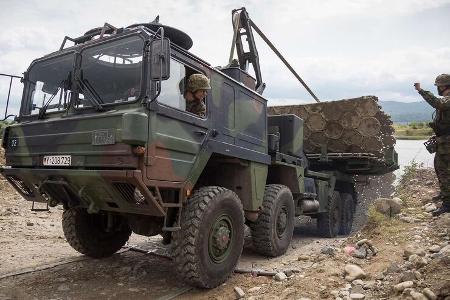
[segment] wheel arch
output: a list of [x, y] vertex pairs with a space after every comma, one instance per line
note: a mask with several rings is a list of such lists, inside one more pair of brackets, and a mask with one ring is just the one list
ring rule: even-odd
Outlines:
[[268, 166], [264, 164], [229, 156], [213, 153], [198, 179], [193, 189], [198, 189], [205, 186], [218, 186], [226, 188], [235, 192], [241, 200], [243, 207], [245, 211], [256, 212], [260, 209], [263, 200], [265, 187], [268, 173]]

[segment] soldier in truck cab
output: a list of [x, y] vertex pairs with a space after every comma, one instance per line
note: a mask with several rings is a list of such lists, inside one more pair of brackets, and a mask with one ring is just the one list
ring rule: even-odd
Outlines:
[[186, 101], [186, 111], [193, 113], [203, 118], [206, 116], [206, 110], [205, 99], [207, 95], [207, 91], [211, 89], [210, 82], [206, 76], [202, 74], [193, 74], [188, 78], [185, 89], [181, 88], [184, 80], [180, 83], [180, 88]]

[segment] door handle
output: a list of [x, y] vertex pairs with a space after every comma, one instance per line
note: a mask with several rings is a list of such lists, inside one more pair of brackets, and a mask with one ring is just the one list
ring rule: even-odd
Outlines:
[[198, 130], [197, 130], [193, 132], [196, 133], [194, 134], [201, 136], [203, 136], [207, 134], [207, 132], [206, 131]]

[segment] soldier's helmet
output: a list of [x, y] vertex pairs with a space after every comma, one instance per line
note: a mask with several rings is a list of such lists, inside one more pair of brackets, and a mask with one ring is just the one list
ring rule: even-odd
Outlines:
[[192, 74], [188, 79], [187, 85], [187, 89], [191, 92], [194, 93], [198, 90], [207, 90], [211, 89], [210, 82], [208, 78], [205, 75], [201, 74]]
[[442, 74], [438, 76], [437, 76], [435, 80], [435, 86], [450, 86], [450, 74]]

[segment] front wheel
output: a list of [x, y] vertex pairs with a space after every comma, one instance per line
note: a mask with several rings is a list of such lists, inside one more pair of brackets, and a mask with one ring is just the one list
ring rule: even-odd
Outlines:
[[189, 199], [181, 214], [181, 229], [173, 233], [172, 241], [173, 247], [173, 255], [178, 273], [188, 284], [202, 288], [213, 288], [224, 282], [234, 270], [242, 252], [244, 241], [244, 216], [241, 201], [233, 191], [220, 187], [210, 186], [198, 189]]
[[[81, 253], [94, 258], [102, 258], [110, 256], [120, 249], [128, 240], [131, 233], [131, 229], [123, 216], [118, 215], [92, 214], [87, 213], [86, 209], [80, 208], [70, 208], [63, 212], [62, 224], [64, 234], [69, 244], [76, 250]], [[113, 219], [108, 220], [109, 217]]]
[[295, 221], [294, 218], [295, 210], [292, 193], [287, 186], [275, 184], [266, 185], [262, 208], [257, 220], [249, 225], [251, 229], [253, 245], [258, 253], [267, 256], [275, 257], [284, 254], [287, 250], [292, 239]]

